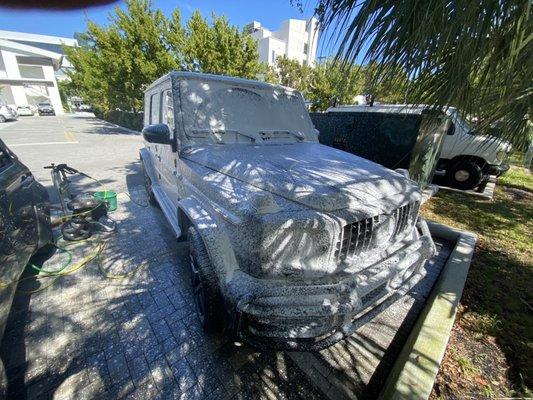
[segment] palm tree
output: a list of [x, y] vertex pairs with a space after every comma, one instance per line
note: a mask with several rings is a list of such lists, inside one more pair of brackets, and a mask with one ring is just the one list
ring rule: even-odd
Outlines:
[[469, 115], [477, 116], [482, 122], [480, 129], [497, 122], [502, 128], [502, 135], [520, 146], [527, 147], [532, 135], [530, 119], [533, 113], [533, 25], [532, 0], [319, 0], [316, 10], [325, 33], [334, 39], [339, 47], [337, 57], [345, 63], [363, 59], [363, 63], [375, 63], [379, 66], [374, 76], [375, 81], [393, 81], [400, 70], [411, 78], [407, 81], [398, 81], [413, 102], [440, 106], [453, 105]]

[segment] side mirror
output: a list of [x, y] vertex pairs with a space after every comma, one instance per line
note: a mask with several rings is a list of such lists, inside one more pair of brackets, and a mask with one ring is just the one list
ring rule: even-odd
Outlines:
[[149, 125], [143, 128], [142, 132], [143, 138], [147, 141], [151, 143], [167, 144], [171, 144], [171, 134], [168, 125], [164, 124], [152, 124], [154, 125]]
[[455, 124], [452, 122], [451, 122], [447, 132], [446, 134], [449, 135], [454, 135], [455, 131]]

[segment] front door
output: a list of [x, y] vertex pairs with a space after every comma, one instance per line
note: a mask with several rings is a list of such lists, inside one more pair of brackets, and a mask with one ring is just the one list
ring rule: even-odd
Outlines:
[[[178, 152], [173, 149], [171, 145], [166, 145], [162, 147], [161, 153], [162, 175], [163, 173], [164, 189], [166, 194], [177, 209], [180, 194], [178, 189], [181, 184], [181, 175], [179, 165]], [[171, 133], [172, 141], [176, 142], [176, 130], [173, 93], [172, 89], [170, 87], [162, 91], [161, 100], [161, 123], [167, 124]]]

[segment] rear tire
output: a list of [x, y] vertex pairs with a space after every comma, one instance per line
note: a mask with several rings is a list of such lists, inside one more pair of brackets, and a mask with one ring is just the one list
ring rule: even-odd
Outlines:
[[448, 182], [451, 187], [463, 190], [469, 190], [474, 188], [479, 185], [483, 177], [483, 173], [481, 167], [473, 162], [465, 161], [459, 161], [453, 165], [447, 172], [447, 178]]
[[6, 118], [2, 115], [0, 115], [0, 123], [2, 123], [6, 122]]
[[216, 275], [203, 241], [199, 233], [194, 227], [190, 227], [188, 233], [190, 252], [190, 258], [191, 280], [194, 298], [197, 308], [197, 313], [204, 331], [211, 333], [216, 333], [221, 332], [224, 326], [225, 314], [222, 298], [218, 285]]

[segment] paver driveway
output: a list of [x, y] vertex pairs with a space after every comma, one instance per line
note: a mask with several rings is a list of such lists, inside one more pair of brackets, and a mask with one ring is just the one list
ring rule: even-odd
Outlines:
[[[24, 120], [0, 131], [0, 137], [9, 144], [19, 144], [13, 148], [45, 184], [50, 181], [40, 168], [51, 161], [64, 161], [103, 181], [109, 187], [119, 191], [119, 209], [111, 215], [117, 221], [118, 231], [109, 237], [95, 236], [92, 241], [68, 245], [74, 256], [70, 269], [86, 257], [90, 258], [101, 243], [107, 243], [100, 260], [94, 259], [76, 271], [55, 281], [37, 276], [29, 269], [19, 287], [1, 349], [10, 382], [9, 394], [10, 398], [184, 398], [293, 398], [298, 399], [372, 397], [377, 394], [397, 353], [406, 337], [449, 252], [449, 245], [439, 246], [439, 255], [426, 265], [427, 274], [408, 295], [391, 301], [365, 317], [368, 322], [350, 338], [318, 353], [292, 353], [255, 350], [242, 343], [235, 343], [223, 335], [209, 336], [202, 332], [196, 318], [189, 282], [187, 243], [175, 243], [159, 209], [146, 205], [146, 198], [142, 188], [136, 150], [142, 145], [139, 137], [108, 126], [97, 120], [51, 117]], [[57, 269], [65, 261], [65, 254], [59, 251], [42, 265], [49, 270]], [[79, 189], [96, 189], [93, 182], [82, 180], [76, 182]], [[71, 144], [41, 144], [57, 141], [58, 137]], [[132, 271], [137, 272], [119, 279], [112, 279]]]

